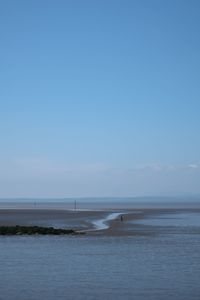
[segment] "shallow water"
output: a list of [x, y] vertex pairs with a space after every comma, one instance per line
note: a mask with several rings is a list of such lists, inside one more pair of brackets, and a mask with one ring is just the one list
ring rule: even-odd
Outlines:
[[[63, 236], [11, 237], [0, 237], [0, 300], [33, 300], [46, 299], [50, 300], [61, 299], [91, 300], [98, 299], [105, 299], [164, 300], [174, 299], [179, 300], [200, 300], [199, 280], [200, 276], [200, 256], [199, 252], [200, 242], [200, 234], [189, 233], [180, 222], [176, 227], [180, 231], [175, 231], [171, 234], [159, 231], [159, 235], [135, 237], [84, 236], [78, 237]], [[175, 222], [173, 213], [170, 219]], [[152, 216], [151, 222], [158, 217]], [[187, 219], [187, 214], [180, 216]], [[171, 222], [168, 214], [167, 221]], [[165, 228], [159, 225], [154, 226]]]
[[132, 222], [136, 224], [141, 224], [153, 226], [174, 226], [179, 227], [179, 226], [183, 227], [187, 227], [192, 226], [200, 227], [200, 213], [194, 213], [196, 212], [189, 213], [191, 212], [178, 212], [180, 213], [176, 213], [164, 214], [151, 216], [147, 218], [135, 221]]
[[111, 226], [109, 226], [109, 221], [111, 221], [118, 218], [122, 213], [120, 212], [114, 212], [107, 215], [107, 216], [102, 219], [93, 220], [91, 223], [95, 226], [95, 228], [91, 230], [96, 230], [94, 231], [107, 229]]
[[195, 199], [173, 198], [151, 198], [146, 197], [144, 198], [84, 198], [60, 199], [23, 199], [16, 199], [14, 202], [14, 199], [5, 199], [7, 200], [0, 199], [0, 208], [10, 208], [43, 209], [61, 209], [74, 210], [75, 207], [80, 210], [103, 210], [124, 209], [147, 208], [185, 208], [200, 208], [200, 198]]

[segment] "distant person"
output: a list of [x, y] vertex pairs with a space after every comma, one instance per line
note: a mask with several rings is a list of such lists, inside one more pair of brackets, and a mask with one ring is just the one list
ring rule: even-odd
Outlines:
[[120, 220], [122, 223], [123, 219], [123, 215], [120, 216]]

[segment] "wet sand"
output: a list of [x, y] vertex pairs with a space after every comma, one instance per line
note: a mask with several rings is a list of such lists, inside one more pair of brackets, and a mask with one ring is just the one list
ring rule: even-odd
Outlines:
[[[179, 212], [200, 212], [200, 209], [151, 209], [127, 209], [123, 211], [122, 210], [102, 211], [80, 211], [44, 209], [0, 209], [0, 226], [10, 226], [21, 225], [28, 226], [32, 225], [43, 226], [52, 226], [56, 228], [64, 228], [85, 231], [87, 235], [97, 235], [120, 236], [153, 234], [148, 230], [138, 230], [139, 225], [132, 222], [143, 219], [155, 215], [160, 215], [168, 213], [172, 214]], [[108, 228], [99, 230], [95, 226], [95, 221], [99, 220], [104, 221], [110, 226]], [[121, 214], [116, 217], [117, 218], [106, 222], [106, 218], [113, 212]], [[121, 215], [123, 216], [123, 220], [121, 220]]]
[[97, 219], [102, 217], [102, 212], [86, 211], [77, 211], [45, 209], [0, 209], [0, 226], [12, 226], [19, 225], [28, 226], [32, 225], [45, 226], [52, 226], [64, 228], [70, 228], [75, 227], [76, 230], [83, 229], [91, 227], [90, 220], [92, 217]]

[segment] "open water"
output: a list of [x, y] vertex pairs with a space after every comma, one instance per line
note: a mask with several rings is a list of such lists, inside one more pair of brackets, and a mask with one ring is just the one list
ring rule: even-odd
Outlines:
[[37, 300], [41, 299], [56, 300], [68, 300], [122, 299], [147, 300], [200, 300], [200, 214], [187, 213], [182, 214], [152, 216], [135, 224], [139, 231], [150, 228], [155, 235], [117, 237], [101, 236], [26, 236], [0, 237], [0, 300]]

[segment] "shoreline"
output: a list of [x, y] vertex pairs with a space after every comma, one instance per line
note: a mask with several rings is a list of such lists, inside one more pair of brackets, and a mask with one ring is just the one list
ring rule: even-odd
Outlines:
[[[99, 235], [113, 236], [138, 235], [145, 235], [151, 231], [147, 230], [137, 230], [142, 229], [142, 225], [138, 225], [136, 221], [145, 219], [152, 216], [160, 216], [168, 213], [195, 212], [200, 213], [200, 209], [165, 209], [167, 208], [159, 209], [154, 209], [150, 208], [142, 209], [113, 209], [108, 211], [104, 210], [75, 210], [41, 209], [27, 209], [23, 208], [11, 209], [0, 208], [0, 226], [29, 226], [52, 227], [56, 229], [60, 229], [73, 230], [79, 233], [85, 233], [90, 236]], [[123, 221], [119, 218], [123, 214]]]

